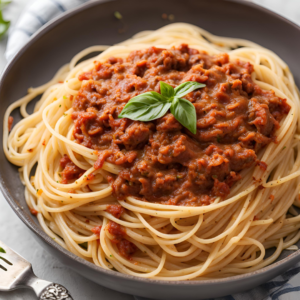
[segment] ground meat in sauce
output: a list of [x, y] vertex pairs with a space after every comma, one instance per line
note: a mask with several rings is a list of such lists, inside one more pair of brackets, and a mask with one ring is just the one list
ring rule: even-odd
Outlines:
[[101, 226], [97, 226], [91, 229], [92, 232], [97, 235], [100, 236], [100, 231], [101, 233], [102, 226], [100, 225]]
[[[123, 199], [127, 196], [133, 196], [145, 201], [165, 204], [198, 206], [210, 204], [216, 196], [225, 197], [229, 194], [231, 186], [241, 178], [239, 172], [258, 163], [257, 152], [271, 142], [276, 142], [275, 132], [279, 127], [279, 122], [291, 110], [285, 99], [277, 97], [273, 91], [263, 90], [250, 79], [254, 68], [250, 63], [241, 61], [230, 62], [228, 54], [224, 53], [211, 56], [182, 44], [169, 50], [152, 47], [148, 49], [132, 51], [126, 59], [112, 57], [105, 62], [95, 61], [94, 69], [79, 76], [82, 86], [73, 103], [75, 128], [73, 134], [76, 142], [89, 148], [98, 150], [99, 156], [94, 168], [99, 168], [107, 161], [121, 166], [125, 169], [111, 180], [114, 195], [119, 199]], [[179, 124], [172, 114], [168, 113], [160, 119], [148, 123], [117, 118], [125, 105], [131, 98], [147, 91], [160, 92], [159, 81], [163, 81], [175, 87], [186, 81], [195, 81], [206, 84], [206, 87], [190, 93], [185, 98], [195, 106], [197, 117], [197, 131], [195, 135]], [[265, 170], [266, 164], [259, 164]]]
[[126, 239], [127, 235], [125, 229], [118, 224], [112, 221], [111, 220], [107, 226], [107, 228], [108, 232], [113, 236], [112, 243], [116, 244], [119, 254], [125, 258], [130, 260], [133, 254], [137, 251], [137, 247], [132, 243]]
[[62, 168], [62, 172], [60, 173], [61, 179], [62, 177], [61, 183], [66, 184], [67, 184], [69, 180], [78, 179], [84, 172], [85, 171], [75, 165], [67, 155], [65, 155], [61, 158], [60, 163], [60, 167]]
[[124, 209], [121, 205], [108, 205], [106, 209], [106, 211], [113, 215], [115, 218], [120, 219], [121, 215], [123, 214], [125, 210]]

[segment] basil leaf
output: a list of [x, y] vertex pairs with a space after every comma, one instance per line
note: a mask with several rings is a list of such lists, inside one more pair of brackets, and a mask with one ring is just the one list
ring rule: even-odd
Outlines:
[[192, 103], [185, 99], [179, 98], [176, 97], [172, 103], [170, 110], [178, 122], [179, 122], [185, 127], [190, 130], [193, 134], [196, 134], [196, 122], [197, 120], [196, 115], [196, 111], [194, 106]]
[[174, 88], [170, 85], [162, 81], [160, 81], [160, 88], [161, 94], [165, 97], [170, 100], [174, 97], [175, 91], [174, 93]]
[[7, 31], [10, 25], [10, 21], [5, 21], [3, 18], [2, 11], [0, 11], [0, 38], [2, 38]]
[[170, 108], [171, 112], [179, 122], [193, 133], [196, 134], [196, 112], [193, 104], [186, 100], [181, 98], [192, 91], [207, 86], [204, 84], [191, 81], [184, 83], [175, 88], [164, 82], [160, 81], [160, 86], [161, 94], [153, 91], [141, 94], [133, 98], [127, 103], [117, 118], [127, 118], [133, 120], [143, 121], [145, 122], [154, 120], [163, 117]]
[[176, 97], [180, 98], [197, 89], [205, 87], [206, 85], [204, 84], [192, 81], [188, 81], [181, 84], [174, 89], [175, 93], [175, 97]]
[[153, 91], [149, 92], [147, 92], [139, 95], [133, 98], [128, 102], [124, 108], [129, 104], [132, 103], [136, 102], [139, 103], [144, 103], [149, 102], [154, 103], [158, 101], [161, 102], [167, 102], [167, 100], [165, 97], [158, 93]]
[[6, 253], [6, 252], [1, 246], [0, 249], [0, 253]]
[[148, 93], [141, 94], [131, 99], [125, 106], [122, 111], [117, 118], [127, 118], [133, 120], [137, 120], [146, 122], [152, 120], [157, 119], [165, 115], [172, 103], [166, 101], [168, 100], [160, 94], [155, 92], [146, 92]]

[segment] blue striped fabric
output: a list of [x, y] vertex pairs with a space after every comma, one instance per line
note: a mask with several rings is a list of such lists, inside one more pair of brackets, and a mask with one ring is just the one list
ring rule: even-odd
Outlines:
[[10, 61], [14, 56], [28, 41], [33, 34], [45, 24], [52, 19], [60, 15], [66, 11], [88, 1], [89, 0], [37, 0], [28, 5], [14, 27], [10, 29], [9, 35], [6, 53], [5, 54], [7, 60]]
[[[6, 52], [6, 57], [8, 61], [12, 59], [17, 52], [27, 43], [30, 38], [36, 31], [53, 18], [58, 16], [68, 10], [88, 1], [89, 0], [36, 0], [25, 9], [15, 26], [11, 30], [9, 34], [8, 44]], [[219, 298], [216, 300], [293, 300], [300, 299], [300, 281], [291, 283], [291, 278], [300, 272], [300, 264], [297, 266], [271, 281], [260, 286], [250, 291], [243, 293]], [[138, 300], [147, 300], [146, 298], [134, 297]]]
[[[300, 273], [300, 263], [298, 265], [272, 280], [259, 286], [256, 288], [242, 293], [231, 295], [226, 296], [213, 299], [205, 299], [208, 300], [300, 300], [300, 284], [299, 280], [295, 280], [295, 283], [292, 279], [294, 276]], [[151, 300], [147, 298], [139, 297], [135, 296], [135, 300]]]

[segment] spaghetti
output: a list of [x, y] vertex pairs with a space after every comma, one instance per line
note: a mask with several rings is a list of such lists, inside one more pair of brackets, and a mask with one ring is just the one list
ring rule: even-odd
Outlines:
[[[193, 25], [179, 23], [166, 26], [156, 31], [145, 31], [122, 43], [114, 46], [94, 46], [82, 51], [71, 60], [70, 64], [63, 66], [50, 82], [37, 88], [30, 88], [27, 95], [9, 106], [4, 117], [4, 150], [8, 160], [19, 167], [20, 176], [25, 188], [25, 199], [32, 213], [36, 215], [44, 231], [59, 244], [78, 256], [106, 269], [113, 269], [126, 274], [163, 280], [181, 280], [221, 278], [254, 271], [274, 262], [284, 249], [297, 249], [294, 245], [300, 238], [300, 217], [293, 206], [300, 206], [299, 196], [300, 155], [299, 94], [287, 65], [273, 52], [249, 41], [215, 36]], [[276, 96], [285, 99], [290, 109], [280, 121], [274, 142], [270, 142], [257, 151], [257, 158], [266, 164], [266, 170], [255, 164], [243, 169], [240, 173], [241, 177], [231, 188], [225, 200], [220, 195], [214, 194], [209, 205], [168, 205], [162, 201], [145, 201], [131, 195], [116, 198], [112, 182], [124, 168], [105, 159], [95, 169], [95, 164], [99, 158], [99, 152], [87, 147], [74, 138], [75, 127], [73, 103], [84, 83], [79, 77], [94, 68], [94, 61], [104, 62], [113, 57], [124, 59], [133, 51], [144, 49], [154, 46], [168, 49], [183, 43], [188, 44], [190, 48], [206, 52], [210, 55], [227, 53], [231, 61], [250, 62], [254, 68], [251, 77], [252, 81], [263, 90], [275, 92]], [[10, 113], [19, 107], [23, 118], [10, 130], [11, 121]], [[31, 115], [26, 112], [26, 105], [38, 95], [42, 95]], [[102, 52], [97, 56], [79, 63], [86, 55], [96, 51]], [[265, 259], [266, 249], [276, 247], [276, 251]]]

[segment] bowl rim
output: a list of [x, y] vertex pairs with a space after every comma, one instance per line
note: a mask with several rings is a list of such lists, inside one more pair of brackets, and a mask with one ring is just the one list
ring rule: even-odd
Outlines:
[[[118, 272], [111, 270], [107, 270], [83, 259], [62, 247], [54, 241], [34, 222], [27, 217], [23, 210], [14, 200], [5, 184], [2, 173], [0, 176], [0, 189], [4, 197], [15, 213], [27, 227], [41, 238], [46, 243], [57, 250], [65, 256], [72, 260], [74, 260], [97, 272], [101, 272], [110, 276], [117, 277], [121, 279], [150, 284], [165, 286], [192, 286], [212, 285], [217, 284], [235, 282], [268, 272], [275, 268], [290, 262], [290, 263], [300, 261], [300, 249], [292, 253], [287, 257], [260, 269], [252, 272], [225, 278], [205, 280], [202, 281], [196, 280], [181, 281], [177, 280], [160, 280], [148, 278], [143, 278]], [[111, 2], [119, 2], [123, 0], [105, 0], [99, 1], [95, 0], [91, 0], [65, 12], [59, 16], [51, 20], [44, 25], [36, 32], [31, 36], [29, 40], [8, 63], [1, 74], [0, 83], [0, 89], [2, 88], [4, 80], [12, 67], [29, 47], [44, 34], [46, 33], [67, 19], [89, 8]], [[300, 32], [300, 26], [288, 19], [280, 15], [275, 12], [257, 4], [249, 0], [226, 0], [226, 2], [237, 3], [263, 12], [279, 19], [289, 24]], [[172, 0], [178, 2], [181, 0]]]

